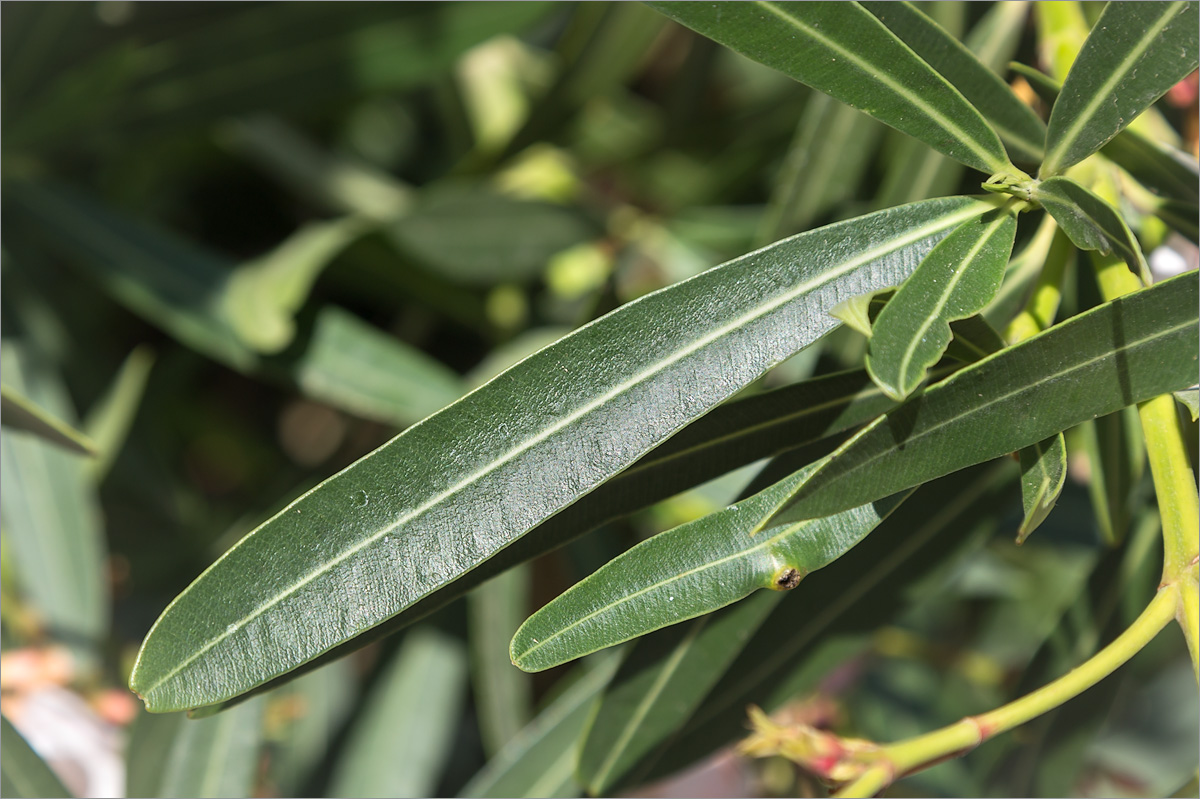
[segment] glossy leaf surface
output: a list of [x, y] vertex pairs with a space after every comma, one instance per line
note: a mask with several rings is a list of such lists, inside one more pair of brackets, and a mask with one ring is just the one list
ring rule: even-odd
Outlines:
[[1124, 220], [1111, 205], [1081, 185], [1067, 178], [1056, 177], [1040, 182], [1034, 190], [1033, 196], [1055, 220], [1075, 245], [1081, 249], [1098, 251], [1103, 254], [1116, 254], [1148, 285], [1152, 282], [1147, 262], [1135, 237]]
[[2, 731], [3, 745], [0, 749], [0, 783], [4, 796], [25, 799], [37, 799], [41, 797], [66, 797], [71, 796], [57, 776], [6, 718], [0, 716], [0, 727]]
[[772, 530], [769, 534], [753, 536], [774, 509], [802, 483], [813, 470], [811, 466], [757, 494], [716, 513], [656, 535], [622, 554], [542, 608], [524, 623], [513, 638], [510, 653], [514, 664], [527, 671], [540, 671], [609, 646], [718, 609], [739, 600], [760, 589], [792, 590], [805, 576], [837, 559], [877, 526], [903, 499], [896, 497], [816, 520]]
[[1098, 307], [964, 369], [866, 427], [845, 444], [801, 486], [769, 523], [772, 527], [845, 510], [966, 466], [995, 458], [1044, 439], [1088, 419], [1189, 385], [1196, 376], [1197, 275], [1193, 271]]
[[145, 641], [130, 683], [155, 711], [210, 705], [243, 693], [372, 628], [480, 565], [550, 516], [636, 460], [668, 436], [834, 326], [827, 310], [844, 298], [900, 281], [948, 229], [993, 207], [968, 198], [952, 198], [895, 209], [801, 234], [623, 306], [526, 360], [305, 494], [232, 548], [168, 607]]
[[857, 3], [758, 2], [732, 4], [652, 1], [651, 6], [693, 29], [746, 56], [786, 74], [923, 141], [956, 160], [990, 174], [1013, 169], [997, 135], [973, 106], [946, 80]]
[[1045, 126], [1033, 110], [1018, 98], [1004, 81], [966, 47], [909, 2], [863, 2], [863, 7], [880, 20], [921, 58], [949, 81], [984, 117], [1015, 157], [1028, 161], [1036, 161], [1041, 158], [1046, 132]]
[[1108, 3], [1072, 66], [1050, 116], [1042, 176], [1054, 176], [1099, 149], [1169, 89], [1197, 67], [1200, 16], [1195, 2]]
[[1017, 226], [1016, 215], [1004, 210], [998, 210], [978, 219], [967, 222], [938, 244], [888, 302], [872, 325], [866, 366], [874, 381], [892, 398], [901, 400], [913, 392], [924, 379], [926, 370], [941, 357], [951, 339], [950, 322], [965, 318], [982, 310], [991, 300], [1000, 286], [1012, 249]]

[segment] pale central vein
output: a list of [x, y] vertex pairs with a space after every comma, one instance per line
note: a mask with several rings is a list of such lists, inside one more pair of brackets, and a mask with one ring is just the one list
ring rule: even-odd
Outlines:
[[[811, 280], [804, 282], [777, 298], [721, 326], [587, 403], [499, 457], [484, 468], [469, 475], [368, 537], [331, 559], [256, 608], [198, 649], [146, 689], [143, 695], [147, 696], [250, 621], [368, 546], [514, 459], [589, 413], [720, 338], [863, 265], [983, 213], [989, 207], [973, 204], [918, 227], [903, 236], [868, 250]], [[223, 555], [221, 561], [247, 540], [248, 536]], [[179, 602], [191, 587], [174, 600]]]

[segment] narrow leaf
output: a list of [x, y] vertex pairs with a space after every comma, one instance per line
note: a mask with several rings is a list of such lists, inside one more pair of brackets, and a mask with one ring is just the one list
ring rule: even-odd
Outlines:
[[98, 445], [100, 456], [88, 466], [92, 478], [98, 482], [105, 476], [121, 450], [140, 404], [154, 359], [153, 353], [147, 345], [138, 345], [128, 355], [103, 395], [89, 409], [83, 425]]
[[935, 247], [885, 306], [873, 324], [866, 366], [873, 379], [891, 397], [899, 401], [913, 392], [925, 378], [926, 370], [939, 360], [951, 338], [950, 322], [967, 317], [982, 310], [992, 299], [1000, 286], [1015, 238], [1016, 215], [1006, 210], [999, 210], [965, 223]]
[[1137, 492], [1145, 471], [1145, 447], [1140, 420], [1136, 409], [1131, 407], [1089, 421], [1080, 426], [1079, 430], [1088, 459], [1090, 472], [1088, 487], [1097, 524], [1102, 540], [1111, 545], [1124, 541], [1137, 504]]
[[4, 796], [25, 799], [37, 799], [41, 797], [67, 797], [72, 796], [59, 779], [40, 756], [36, 753], [6, 717], [0, 717], [0, 732], [2, 739], [0, 750], [0, 783]]
[[363, 712], [350, 732], [345, 751], [334, 769], [330, 795], [364, 797], [433, 796], [457, 726], [466, 674], [466, 654], [457, 642], [433, 630], [420, 629], [409, 635], [376, 685]]
[[1148, 286], [1152, 281], [1148, 265], [1136, 239], [1123, 219], [1108, 203], [1079, 184], [1065, 177], [1055, 177], [1038, 183], [1032, 197], [1043, 206], [1075, 244], [1081, 249], [1098, 251], [1103, 254], [1117, 254]]
[[[770, 711], [816, 688], [820, 680], [865, 648], [875, 633], [942, 587], [938, 576], [950, 571], [996, 527], [993, 517], [1000, 503], [1010, 504], [1009, 485], [994, 468], [961, 472], [922, 488], [858, 546], [779, 601], [747, 639], [732, 625], [723, 623], [724, 640], [713, 637], [704, 649], [693, 646], [685, 654], [666, 650], [657, 659], [640, 661], [643, 671], [673, 670], [661, 690], [681, 701], [662, 710], [675, 720], [669, 732], [637, 741], [646, 754], [623, 775], [614, 771], [603, 794], [634, 793], [640, 781], [665, 776], [707, 755], [744, 733], [745, 709], [752, 702]], [[715, 613], [710, 625], [760, 599], [761, 595]], [[631, 659], [658, 637], [677, 634], [669, 627], [636, 643]], [[716, 684], [689, 692], [687, 683], [694, 680]], [[722, 652], [713, 665], [707, 661], [711, 651]], [[606, 712], [602, 704], [596, 724]], [[684, 627], [701, 624], [699, 618]], [[726, 663], [732, 649], [733, 663]], [[669, 665], [678, 656], [680, 664]]]
[[581, 795], [581, 787], [575, 777], [581, 737], [594, 710], [597, 697], [611, 679], [619, 661], [611, 652], [583, 662], [577, 670], [583, 674], [577, 678], [568, 675], [569, 686], [557, 696], [460, 791], [461, 797], [573, 797]]
[[678, 622], [709, 613], [743, 598], [760, 589], [792, 590], [805, 576], [837, 559], [876, 527], [903, 499], [897, 497], [810, 522], [802, 522], [765, 535], [753, 536], [769, 515], [815, 468], [810, 467], [729, 508], [650, 538], [616, 558], [536, 612], [518, 630], [509, 649], [514, 664], [527, 671], [540, 671]]
[[1017, 543], [1023, 543], [1028, 537], [1045, 519], [1053, 508], [1065, 484], [1067, 469], [1065, 441], [1063, 435], [1059, 434], [1021, 450], [1019, 455], [1021, 474], [1021, 484], [1024, 518], [1018, 530]]
[[1088, 419], [1192, 384], [1196, 374], [1197, 275], [1193, 271], [1098, 307], [964, 369], [866, 427], [834, 453], [782, 507], [769, 524], [773, 527], [845, 510], [974, 463], [979, 463], [1030, 445]]
[[651, 2], [651, 6], [685, 25], [745, 55], [831, 96], [923, 141], [943, 153], [985, 173], [1014, 172], [999, 138], [977, 110], [942, 76], [857, 3], [759, 2], [722, 4], [682, 2]]
[[673, 433], [835, 325], [827, 310], [844, 297], [900, 281], [947, 230], [994, 207], [978, 200], [955, 198], [903, 207], [815, 230], [743, 257], [627, 305], [537, 353], [301, 497], [232, 548], [169, 606], [145, 640], [130, 682], [156, 712], [212, 704], [243, 693], [372, 628], [472, 570], [567, 505], [623, 469]]
[[1031, 108], [1015, 96], [1011, 88], [959, 41], [909, 2], [862, 2], [863, 7], [879, 19], [923, 60], [944, 77], [976, 108], [1017, 158], [1035, 162], [1041, 159], [1046, 133], [1046, 127]]
[[1187, 408], [1192, 421], [1196, 421], [1200, 412], [1200, 393], [1196, 387], [1174, 392], [1176, 399]]
[[1068, 73], [1061, 93], [1052, 110], [1047, 134], [1046, 155], [1040, 174], [1053, 177], [1098, 150], [1169, 89], [1197, 67], [1200, 20], [1195, 2], [1108, 3]]
[[0, 413], [4, 426], [28, 432], [72, 452], [85, 455], [97, 455], [97, 447], [90, 438], [37, 405], [13, 388], [3, 384], [0, 388]]

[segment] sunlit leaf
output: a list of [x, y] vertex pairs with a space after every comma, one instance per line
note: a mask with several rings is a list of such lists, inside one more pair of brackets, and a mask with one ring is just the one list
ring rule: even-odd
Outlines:
[[945, 154], [986, 173], [1014, 172], [1000, 141], [983, 117], [951, 84], [857, 3], [757, 2], [726, 4], [653, 1], [650, 5], [678, 21], [748, 57], [757, 60], [921, 140]]
[[1098, 150], [1169, 89], [1197, 67], [1200, 20], [1196, 3], [1188, 2], [1108, 3], [1068, 73], [1051, 113], [1041, 174], [1049, 178]]
[[1147, 262], [1135, 237], [1122, 217], [1105, 201], [1076, 182], [1064, 177], [1055, 177], [1038, 183], [1032, 195], [1055, 220], [1076, 246], [1082, 249], [1098, 251], [1103, 254], [1117, 254], [1148, 285], [1152, 280]]
[[898, 282], [949, 229], [994, 207], [965, 197], [912, 205], [825, 227], [750, 254], [627, 305], [546, 348], [302, 496], [231, 549], [170, 606], [146, 638], [130, 683], [156, 712], [212, 704], [237, 696], [363, 633], [480, 566], [550, 516], [623, 469], [673, 433], [836, 325], [827, 310], [846, 297]]

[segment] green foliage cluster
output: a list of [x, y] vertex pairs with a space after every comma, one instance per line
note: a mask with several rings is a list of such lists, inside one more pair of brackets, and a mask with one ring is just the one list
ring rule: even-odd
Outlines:
[[[3, 13], [3, 648], [66, 647], [80, 692], [128, 683], [144, 702], [128, 744], [128, 795], [576, 796], [636, 791], [746, 737], [744, 752], [767, 757], [745, 791], [870, 796], [887, 789], [931, 795], [1097, 795], [1128, 785], [1140, 796], [1195, 789], [1197, 623], [1197, 271], [1155, 276], [1147, 252], [1195, 249], [1200, 179], [1179, 130], [1195, 130], [1196, 107], [1157, 101], [1197, 69], [1197, 3], [757, 3], [6, 4]], [[4, 792], [16, 796], [60, 795], [65, 789], [5, 718]]]

